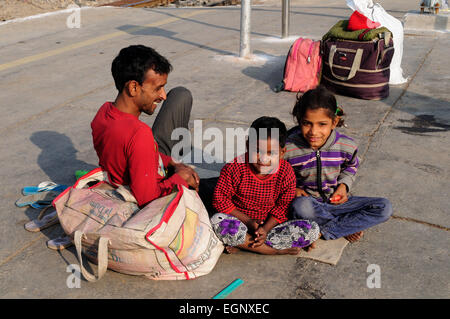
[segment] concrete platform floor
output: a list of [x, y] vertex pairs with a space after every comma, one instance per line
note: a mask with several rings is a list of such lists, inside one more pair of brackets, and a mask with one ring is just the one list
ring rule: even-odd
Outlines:
[[[81, 282], [81, 288], [68, 288], [66, 267], [78, 262], [73, 248], [57, 253], [46, 248], [45, 241], [63, 232], [58, 225], [39, 233], [28, 233], [22, 226], [39, 213], [35, 210], [18, 208], [14, 205], [22, 187], [49, 180], [59, 183], [74, 183], [74, 170], [97, 167], [97, 158], [92, 146], [90, 122], [103, 102], [114, 100], [116, 93], [110, 73], [111, 62], [121, 48], [134, 44], [144, 44], [153, 47], [168, 58], [174, 66], [167, 88], [183, 85], [192, 90], [194, 101], [191, 122], [202, 119], [204, 127], [230, 128], [247, 127], [256, 118], [263, 115], [277, 116], [290, 127], [294, 125], [290, 112], [295, 102], [295, 94], [287, 92], [275, 93], [271, 89], [281, 80], [285, 58], [291, 44], [299, 36], [319, 39], [338, 20], [348, 18], [351, 13], [343, 1], [307, 1], [292, 1], [290, 38], [281, 40], [281, 14], [279, 2], [263, 2], [252, 7], [252, 59], [238, 60], [240, 7], [206, 8], [159, 8], [155, 9], [109, 8], [105, 7], [81, 11], [81, 29], [69, 29], [66, 24], [67, 13], [0, 26], [0, 109], [3, 118], [0, 127], [0, 212], [3, 222], [0, 227], [0, 298], [210, 298], [236, 278], [245, 281], [230, 297], [247, 299], [360, 298], [449, 298], [449, 226], [450, 93], [448, 85], [450, 74], [448, 55], [450, 37], [442, 33], [405, 32], [402, 68], [409, 81], [401, 86], [391, 86], [390, 98], [380, 101], [366, 101], [339, 96], [338, 101], [346, 110], [348, 127], [341, 131], [357, 140], [362, 161], [353, 194], [363, 196], [380, 196], [389, 198], [394, 206], [394, 216], [387, 222], [368, 230], [361, 241], [347, 246], [337, 267], [290, 256], [261, 256], [245, 252], [222, 256], [214, 270], [209, 275], [190, 281], [155, 281], [108, 271], [103, 279], [96, 283]], [[379, 1], [389, 13], [400, 19], [412, 8], [409, 0], [396, 1]], [[379, 265], [381, 273], [381, 288], [367, 287], [368, 266]], [[202, 163], [202, 175], [217, 174], [222, 164]], [[142, 120], [151, 125], [154, 118], [142, 116]]]

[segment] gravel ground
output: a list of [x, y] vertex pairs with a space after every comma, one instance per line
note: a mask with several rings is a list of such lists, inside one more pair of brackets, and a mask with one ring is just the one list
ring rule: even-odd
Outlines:
[[4, 21], [16, 18], [20, 18], [43, 13], [59, 10], [65, 9], [71, 4], [76, 4], [80, 6], [96, 6], [108, 3], [114, 2], [116, 0], [2, 0], [0, 3], [0, 21]]
[[[79, 6], [97, 6], [118, 1], [119, 0], [0, 0], [0, 22], [1, 22], [17, 18], [21, 18], [44, 13], [54, 11], [65, 9], [71, 4], [75, 4]], [[222, 0], [180, 0], [173, 2], [178, 6], [196, 6], [208, 4], [217, 4]], [[259, 4], [271, 2], [278, 3], [280, 0], [253, 0], [251, 4]], [[240, 0], [229, 0], [222, 4], [227, 5], [235, 5], [240, 3]]]

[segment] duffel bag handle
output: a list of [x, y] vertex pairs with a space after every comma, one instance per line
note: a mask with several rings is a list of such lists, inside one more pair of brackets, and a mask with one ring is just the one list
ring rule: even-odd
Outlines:
[[362, 57], [364, 50], [362, 49], [357, 49], [354, 61], [353, 62], [351, 69], [347, 77], [336, 75], [333, 70], [333, 62], [334, 56], [337, 51], [337, 49], [336, 45], [332, 45], [330, 50], [329, 59], [328, 61], [332, 75], [337, 79], [343, 81], [347, 81], [351, 79], [355, 76], [357, 71], [359, 70], [361, 65]]
[[108, 263], [108, 249], [109, 239], [104, 237], [100, 237], [98, 245], [98, 254], [97, 258], [98, 262], [98, 273], [97, 277], [96, 277], [88, 272], [83, 265], [82, 256], [82, 237], [85, 236], [83, 232], [79, 230], [76, 230], [74, 236], [74, 242], [76, 249], [80, 265], [80, 269], [85, 279], [91, 282], [95, 282], [102, 278], [106, 272]]

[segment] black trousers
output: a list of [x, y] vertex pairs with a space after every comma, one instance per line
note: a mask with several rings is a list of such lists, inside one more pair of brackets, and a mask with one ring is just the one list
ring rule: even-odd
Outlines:
[[[166, 155], [171, 156], [173, 146], [180, 141], [170, 139], [174, 129], [179, 128], [188, 128], [193, 99], [190, 91], [183, 87], [177, 87], [170, 90], [167, 94], [166, 100], [164, 101], [152, 127], [152, 130], [160, 152]], [[214, 190], [218, 180], [218, 176], [214, 178], [201, 179], [199, 187], [199, 195], [203, 202], [208, 212], [209, 216], [211, 216], [216, 212], [212, 205], [212, 201]]]
[[155, 119], [152, 129], [154, 137], [158, 145], [160, 152], [171, 157], [171, 151], [173, 147], [179, 141], [171, 139], [171, 135], [174, 129], [179, 128], [188, 128], [193, 99], [190, 91], [183, 87], [177, 87], [170, 90], [167, 94], [167, 98], [163, 103], [160, 110]]
[[220, 177], [215, 177], [211, 178], [200, 179], [199, 191], [198, 193], [204, 205], [208, 212], [209, 217], [211, 217], [216, 213], [217, 213], [216, 209], [212, 206], [213, 196], [214, 190], [219, 178]]

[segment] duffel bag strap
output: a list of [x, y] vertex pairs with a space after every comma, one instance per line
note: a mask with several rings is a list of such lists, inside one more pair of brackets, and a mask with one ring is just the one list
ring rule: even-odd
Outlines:
[[392, 35], [390, 32], [385, 32], [383, 36], [384, 38], [384, 44], [385, 48], [389, 47], [390, 46], [390, 42]]
[[350, 71], [348, 76], [346, 77], [340, 76], [335, 74], [333, 70], [333, 62], [334, 56], [337, 51], [337, 49], [336, 45], [332, 45], [330, 50], [328, 63], [329, 63], [331, 74], [337, 79], [343, 81], [347, 81], [353, 78], [356, 74], [356, 73], [360, 68], [362, 57], [364, 50], [362, 49], [357, 49], [357, 51]]
[[83, 265], [82, 256], [82, 237], [85, 236], [84, 233], [79, 230], [76, 230], [74, 236], [74, 242], [76, 249], [80, 265], [80, 269], [85, 279], [91, 282], [95, 282], [102, 278], [106, 272], [108, 263], [108, 249], [109, 239], [104, 237], [100, 237], [98, 245], [98, 254], [97, 258], [98, 262], [98, 273], [97, 277], [96, 277], [88, 272]]

